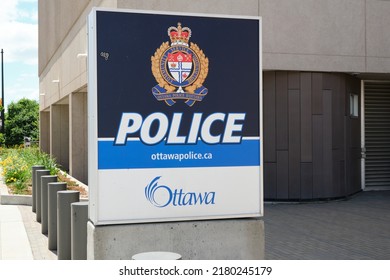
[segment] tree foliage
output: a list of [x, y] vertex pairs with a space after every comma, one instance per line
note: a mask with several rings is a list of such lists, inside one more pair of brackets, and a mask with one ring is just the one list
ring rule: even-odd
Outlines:
[[15, 103], [14, 102], [10, 103], [8, 107], [8, 111], [5, 116], [6, 117], [5, 124], [5, 144], [8, 146], [12, 146], [19, 145], [24, 143], [24, 137], [31, 137], [31, 140], [37, 140], [39, 136], [39, 105], [37, 101], [24, 98]]

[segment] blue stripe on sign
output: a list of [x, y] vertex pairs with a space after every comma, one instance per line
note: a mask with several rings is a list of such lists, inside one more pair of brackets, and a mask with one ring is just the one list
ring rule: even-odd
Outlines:
[[115, 146], [113, 141], [98, 141], [98, 169], [118, 169], [141, 168], [173, 168], [196, 167], [212, 167], [235, 166], [260, 166], [260, 140], [256, 139], [244, 140], [239, 144], [227, 144], [209, 145], [199, 141], [196, 145], [167, 145], [163, 142], [153, 146], [146, 145], [139, 141], [127, 141], [126, 145], [122, 146]]

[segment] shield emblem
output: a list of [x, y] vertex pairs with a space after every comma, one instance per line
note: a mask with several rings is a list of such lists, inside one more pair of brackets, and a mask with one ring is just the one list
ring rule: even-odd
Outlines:
[[168, 57], [168, 68], [171, 75], [179, 84], [182, 84], [190, 74], [192, 69], [192, 54], [187, 54], [180, 51], [177, 51], [179, 52], [169, 54]]

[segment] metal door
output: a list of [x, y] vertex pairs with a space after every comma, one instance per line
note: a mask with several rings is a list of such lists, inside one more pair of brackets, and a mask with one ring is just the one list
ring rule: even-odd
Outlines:
[[364, 179], [363, 181], [365, 190], [372, 190], [377, 189], [390, 188], [390, 81], [385, 82], [381, 81], [364, 81], [364, 92], [362, 101], [364, 114], [362, 120], [363, 133], [362, 144], [362, 154], [364, 169]]

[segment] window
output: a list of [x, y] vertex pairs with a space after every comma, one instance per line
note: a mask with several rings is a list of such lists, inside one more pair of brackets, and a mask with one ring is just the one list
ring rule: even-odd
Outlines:
[[350, 117], [358, 117], [359, 115], [358, 111], [359, 109], [359, 96], [356, 94], [350, 94]]

